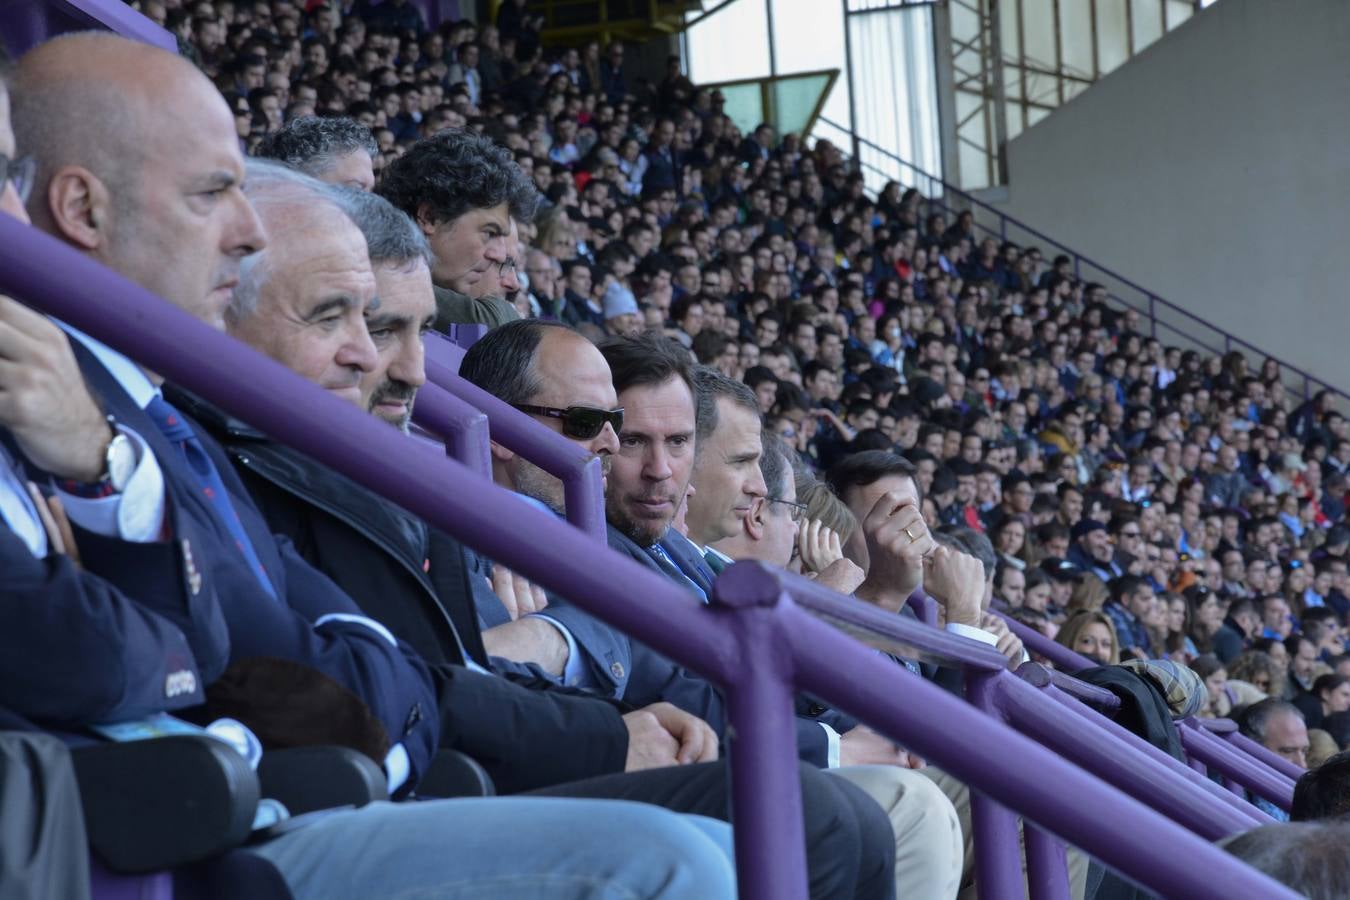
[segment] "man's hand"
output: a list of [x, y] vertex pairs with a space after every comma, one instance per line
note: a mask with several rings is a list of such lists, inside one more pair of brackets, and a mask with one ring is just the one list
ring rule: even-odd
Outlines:
[[972, 556], [952, 550], [944, 546], [937, 546], [933, 554], [925, 560], [923, 582], [928, 593], [944, 607], [948, 624], [960, 624], [978, 627], [981, 620], [981, 609], [985, 585], [983, 567], [979, 560]]
[[840, 766], [859, 765], [895, 765], [903, 768], [920, 769], [925, 767], [926, 763], [919, 757], [905, 750], [887, 738], [864, 725], [860, 724], [840, 737]]
[[839, 534], [817, 519], [803, 520], [799, 528], [798, 545], [804, 573], [820, 573], [843, 556]]
[[842, 594], [849, 595], [856, 591], [866, 578], [866, 573], [852, 561], [845, 558], [840, 558], [832, 563], [818, 574], [813, 573], [806, 576], [821, 585]]
[[715, 761], [718, 757], [719, 743], [716, 733], [704, 721], [665, 702], [660, 702], [624, 715], [623, 720], [629, 732], [629, 744], [625, 768], [625, 772], [699, 762]]
[[547, 606], [547, 598], [543, 590], [505, 567], [494, 563], [490, 583], [493, 590], [503, 604], [513, 621], [528, 614], [541, 611]]
[[48, 319], [9, 298], [0, 296], [0, 425], [8, 428], [29, 460], [39, 468], [57, 476], [84, 482], [98, 481], [104, 471], [104, 455], [114, 433], [86, 387], [65, 334]]
[[882, 495], [862, 522], [862, 529], [866, 539], [870, 562], [867, 580], [859, 591], [863, 598], [896, 612], [925, 579], [924, 560], [934, 552], [936, 545], [918, 509], [912, 501], [893, 491]]
[[1008, 669], [1015, 669], [1021, 664], [1024, 654], [1024, 647], [1022, 641], [1012, 632], [1007, 623], [1002, 617], [992, 613], [986, 613], [983, 619], [982, 626], [984, 630], [993, 634], [998, 638], [996, 648], [1009, 660]]

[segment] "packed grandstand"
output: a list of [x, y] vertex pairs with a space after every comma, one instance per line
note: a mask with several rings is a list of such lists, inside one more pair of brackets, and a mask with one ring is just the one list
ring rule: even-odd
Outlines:
[[[180, 55], [206, 76], [233, 113], [233, 151], [249, 158], [244, 193], [268, 242], [252, 264], [241, 237], [226, 330], [291, 369], [428, 440], [414, 416], [422, 329], [453, 333], [467, 349], [458, 375], [604, 459], [612, 545], [706, 602], [721, 571], [741, 558], [776, 563], [845, 594], [996, 648], [1012, 672], [1028, 664], [1066, 671], [1121, 698], [1119, 723], [1180, 761], [1196, 761], [1203, 719], [1237, 721], [1244, 761], [1276, 788], [1260, 790], [1207, 757], [1213, 782], [1240, 801], [1251, 830], [1228, 849], [1310, 897], [1346, 896], [1350, 867], [1315, 850], [1346, 835], [1334, 818], [1350, 810], [1349, 521], [1350, 431], [1332, 393], [1293, 394], [1275, 360], [1170, 345], [1102, 285], [1079, 280], [1069, 259], [988, 236], [971, 214], [891, 181], [875, 192], [839, 147], [761, 125], [744, 134], [725, 113], [722, 93], [692, 84], [673, 57], [659, 83], [631, 76], [624, 43], [549, 46], [530, 3], [505, 0], [492, 22], [445, 21], [432, 29], [409, 0], [136, 0], [128, 5], [175, 36]], [[356, 511], [355, 486], [170, 385], [162, 393], [200, 425], [215, 462], [240, 474], [202, 476], [206, 492], [248, 490], [271, 531], [289, 536], [283, 553], [247, 550], [215, 589], [281, 593], [268, 563], [317, 569], [360, 605], [360, 617], [432, 673], [418, 716], [439, 719], [440, 745], [482, 762], [499, 793], [581, 797], [569, 811], [518, 797], [534, 846], [618, 814], [603, 805], [627, 798], [682, 814], [677, 821], [615, 820], [586, 846], [651, 834], [619, 859], [559, 843], [564, 858], [493, 870], [511, 809], [479, 817], [485, 844], [385, 882], [378, 866], [346, 872], [370, 830], [387, 829], [376, 863], [397, 869], [419, 843], [444, 801], [425, 802], [421, 819], [396, 825], [398, 803], [338, 837], [340, 815], [258, 845], [295, 896], [597, 896], [706, 897], [734, 895], [729, 831], [688, 829], [689, 813], [726, 819], [727, 784], [701, 769], [697, 803], [671, 780], [569, 791], [572, 781], [716, 760], [725, 711], [714, 689], [684, 671], [470, 549], [437, 550], [435, 529], [377, 497]], [[1004, 896], [977, 879], [969, 787], [881, 735], [806, 698], [798, 704], [801, 760], [842, 773], [884, 764], [904, 775], [880, 788], [858, 775], [803, 782], [812, 896]], [[64, 67], [134, 85], [134, 49], [54, 42], [19, 60], [8, 81], [16, 143], [0, 156], [34, 223], [135, 279], [142, 270], [98, 249], [53, 173], [104, 158], [62, 157], [82, 126], [48, 121], [91, 108], [63, 80]], [[243, 747], [345, 742], [384, 765], [392, 796], [405, 797], [426, 769], [413, 718], [389, 728], [398, 690], [302, 656], [362, 709], [339, 740], [250, 705], [249, 680], [283, 675], [238, 667], [246, 630], [226, 609], [230, 668], [196, 660], [211, 713], [168, 707], [203, 725], [225, 715], [246, 724]], [[66, 506], [20, 491], [0, 511], [16, 536], [26, 508], [42, 514], [25, 550], [38, 559], [85, 546], [86, 572], [137, 596], [79, 501], [90, 495], [86, 467], [66, 472], [3, 404], [4, 461], [51, 473]], [[557, 746], [556, 755], [610, 757], [552, 769], [474, 733], [495, 728], [491, 711], [574, 722], [606, 716], [630, 748]], [[345, 228], [364, 239], [365, 272], [311, 320], [300, 303], [327, 270], [313, 248]], [[1070, 849], [1065, 887], [1075, 898], [1150, 895], [1088, 854]], [[561, 487], [541, 470], [494, 443], [493, 479], [562, 514]], [[364, 590], [446, 607], [450, 638], [422, 635], [425, 616]], [[73, 722], [57, 703], [30, 709], [11, 696], [5, 706], [34, 722]], [[959, 695], [960, 676], [895, 654], [913, 672]], [[173, 533], [174, 477], [166, 468], [156, 523]], [[536, 707], [526, 693], [605, 707], [604, 713]], [[499, 697], [470, 679], [490, 672], [522, 692]], [[137, 451], [124, 509], [153, 442], [129, 433]], [[141, 84], [152, 117], [180, 104]], [[671, 742], [636, 760], [640, 728]], [[244, 550], [251, 512], [224, 530]], [[502, 741], [544, 735], [513, 719]], [[6, 331], [39, 332], [5, 306]], [[172, 278], [139, 281], [174, 302]], [[169, 79], [187, 77], [158, 57], [145, 64]], [[318, 328], [334, 350], [299, 350]], [[624, 867], [643, 853], [654, 860], [641, 878]], [[688, 406], [689, 429], [672, 424], [671, 406]], [[177, 622], [193, 652], [208, 639]], [[825, 816], [849, 836], [830, 842]]]

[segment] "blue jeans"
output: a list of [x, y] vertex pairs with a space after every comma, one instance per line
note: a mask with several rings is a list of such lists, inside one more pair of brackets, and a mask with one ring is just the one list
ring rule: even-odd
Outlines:
[[668, 900], [734, 898], [736, 891], [729, 825], [700, 816], [680, 815], [652, 805], [623, 801], [517, 797], [492, 797], [401, 803], [376, 802], [360, 809], [331, 814], [267, 842], [253, 850], [276, 866], [298, 900], [472, 898], [476, 900], [555, 900], [657, 898]]

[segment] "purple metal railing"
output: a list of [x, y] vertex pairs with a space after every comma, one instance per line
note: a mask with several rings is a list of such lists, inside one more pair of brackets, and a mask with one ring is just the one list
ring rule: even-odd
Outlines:
[[125, 4], [116, 0], [13, 0], [0, 4], [0, 19], [4, 26], [0, 31], [0, 39], [12, 54], [17, 55], [46, 39], [59, 34], [101, 26], [112, 32], [177, 53], [177, 43], [174, 36]]
[[1294, 788], [1293, 780], [1213, 734], [1192, 717], [1179, 723], [1179, 730], [1184, 750], [1191, 759], [1196, 760], [1222, 775], [1236, 794], [1248, 789], [1287, 811], [1291, 808]]
[[1037, 630], [1018, 621], [1005, 613], [995, 610], [994, 613], [1002, 618], [1017, 637], [1021, 639], [1026, 649], [1030, 652], [1036, 653], [1049, 660], [1058, 668], [1066, 672], [1073, 672], [1099, 665], [1097, 663], [1047, 637]]
[[[562, 481], [567, 521], [602, 542], [606, 541], [603, 470], [600, 460], [579, 449], [577, 445], [549, 429], [539, 427], [533, 419], [458, 376], [457, 371], [465, 351], [445, 336], [429, 333], [425, 339], [428, 384], [422, 390], [448, 394], [486, 415], [491, 438]], [[420, 395], [414, 410], [414, 420], [433, 431], [432, 423], [421, 418], [422, 401]]]
[[[1162, 894], [1204, 898], [1294, 896], [1196, 835], [996, 720], [819, 622], [789, 598], [785, 586], [820, 609], [832, 606], [846, 616], [866, 604], [842, 599], [807, 581], [754, 564], [738, 563], [718, 580], [713, 608], [704, 607], [668, 581], [487, 482], [440, 452], [389, 427], [41, 233], [0, 215], [0, 290], [74, 325], [222, 408], [395, 502], [526, 577], [575, 599], [581, 607], [715, 681], [727, 690], [738, 874], [745, 900], [787, 900], [805, 895], [804, 860], [784, 849], [803, 845], [791, 696], [804, 689], [872, 726], [971, 784], [978, 802], [1004, 804]], [[984, 646], [891, 616], [886, 628], [920, 646], [934, 641], [967, 668], [975, 693], [994, 698], [1004, 710], [1024, 707], [1034, 714], [1041, 694], [1003, 670], [1001, 657]], [[979, 833], [988, 851], [1003, 853], [1004, 867], [981, 866], [985, 890], [996, 897], [1020, 890], [1020, 873], [1005, 864], [1016, 861], [1015, 832], [989, 819]], [[1102, 742], [1094, 765], [1138, 767], [1120, 741]], [[525, 443], [545, 444], [538, 428]]]
[[[1302, 396], [1307, 399], [1322, 388], [1345, 401], [1350, 401], [1350, 394], [1322, 379], [1282, 359], [1278, 358], [1240, 337], [1143, 287], [1021, 221], [866, 139], [853, 134], [846, 127], [820, 116], [821, 123], [848, 135], [869, 152], [899, 165], [912, 172], [928, 186], [923, 192], [928, 203], [950, 213], [962, 211], [939, 198], [937, 188], [941, 188], [942, 195], [958, 198], [967, 209], [984, 211], [999, 223], [996, 229], [976, 220], [974, 225], [983, 232], [1004, 241], [1010, 240], [1010, 227], [1018, 230], [1072, 258], [1076, 277], [1091, 281], [1115, 282], [1137, 293], [1141, 299], [1133, 300], [1117, 294], [1109, 295], [1116, 303], [1135, 310], [1148, 318], [1152, 336], [1156, 337], [1159, 326], [1215, 354], [1225, 353], [1238, 346], [1262, 358], [1269, 357], [1276, 360], [1284, 373], [1291, 373], [1302, 379]], [[1222, 344], [1211, 344], [1209, 336], [1201, 337], [1159, 318], [1160, 309], [1216, 335]], [[886, 177], [888, 173], [860, 159], [858, 164]], [[1100, 273], [1100, 277], [1088, 277], [1087, 269]]]
[[445, 445], [447, 455], [465, 465], [477, 474], [490, 480], [493, 476], [489, 442], [490, 435], [487, 416], [475, 407], [435, 385], [426, 385], [419, 391], [414, 408], [415, 423], [440, 439]]

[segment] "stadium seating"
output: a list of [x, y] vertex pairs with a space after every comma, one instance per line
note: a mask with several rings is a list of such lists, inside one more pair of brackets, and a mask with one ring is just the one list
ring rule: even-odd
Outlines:
[[[414, 442], [47, 237], [0, 215], [0, 294], [10, 294], [114, 347], [181, 386], [405, 507], [410, 512], [715, 681], [728, 695], [739, 881], [747, 899], [801, 896], [805, 864], [769, 864], [803, 841], [788, 709], [798, 689], [855, 716], [972, 786], [977, 883], [986, 898], [1020, 895], [1023, 875], [1017, 819], [1026, 819], [1026, 867], [1034, 896], [1065, 897], [1064, 837], [1108, 867], [1167, 897], [1293, 896], [1211, 843], [1271, 821], [1271, 809], [1289, 811], [1300, 768], [1244, 734], [1207, 697], [1201, 716], [1181, 716], [1175, 728], [1189, 766], [1114, 721], [1121, 699], [1070, 674], [1104, 662], [1052, 638], [1063, 604], [1047, 613], [996, 594], [994, 609], [1037, 661], [1013, 667], [993, 648], [932, 627], [938, 604], [921, 592], [912, 599], [927, 615], [907, 620], [760, 563], [737, 563], [716, 581], [711, 611], [603, 546], [606, 525], [602, 465], [551, 430], [457, 376], [459, 362], [483, 329], [469, 324], [425, 337], [428, 379], [413, 413], [421, 440]], [[1063, 562], [1081, 585], [1096, 567], [1135, 566], [1169, 598], [1201, 585], [1230, 599], [1270, 593], [1216, 571], [1226, 538], [1203, 529], [1240, 506], [1242, 531], [1254, 545], [1262, 527], [1288, 581], [1301, 566], [1329, 566], [1345, 502], [1321, 487], [1340, 444], [1330, 407], [1285, 403], [1277, 372], [1252, 378], [1239, 357], [1196, 361], [1189, 374], [1158, 344], [1156, 357], [1125, 315], [1068, 274], [1024, 268], [1032, 248], [999, 248], [998, 261], [975, 257], [976, 233], [917, 218], [947, 212], [936, 198], [848, 197], [840, 158], [818, 146], [819, 166], [842, 177], [826, 193], [839, 208], [829, 265], [802, 265], [788, 294], [764, 295], [777, 249], [739, 292], [738, 311], [737, 343], [756, 344], [750, 307], [761, 298], [787, 323], [834, 327], [853, 273], [866, 296], [851, 320], [927, 316], [923, 332], [905, 326], [898, 346], [858, 339], [838, 364], [906, 379], [910, 397], [874, 410], [877, 418], [917, 415], [925, 424], [903, 442], [896, 427], [881, 438], [887, 449], [932, 459], [936, 519], [983, 533], [1008, 514], [1032, 523], [1037, 507], [1018, 510], [1004, 493], [979, 499], [957, 483], [996, 471], [987, 453], [1010, 444], [1048, 507], [1039, 525], [1060, 522], [1068, 490], [1131, 523], [1157, 505], [1171, 513], [1144, 542], [1160, 553], [1157, 567], [1134, 555]], [[275, 872], [243, 849], [260, 795], [280, 800], [295, 814], [386, 798], [384, 777], [368, 758], [332, 747], [266, 753], [256, 775], [234, 752], [209, 739], [169, 739], [75, 749], [97, 896], [288, 896]], [[848, 453], [869, 429], [843, 423], [854, 402], [883, 394], [858, 372], [843, 393], [805, 403], [837, 407], [815, 440], [787, 414], [810, 380], [807, 354], [771, 343], [756, 350], [785, 357], [772, 423], [793, 422], [800, 467], [824, 469], [830, 440]], [[1265, 427], [1279, 433], [1265, 456], [1244, 461], [1245, 490], [1236, 504], [1213, 501], [1203, 475], [1219, 476], [1220, 430], [1194, 408], [1174, 438], [1153, 427], [1182, 406], [1181, 390], [1166, 391], [1181, 376], [1188, 395], [1224, 391], [1248, 441]], [[568, 525], [516, 502], [491, 484], [491, 438], [564, 482]], [[1149, 634], [1139, 654], [1186, 664], [1218, 644], [1190, 613], [1178, 628], [1158, 616], [1127, 618]], [[417, 790], [426, 798], [494, 794], [492, 780], [474, 759], [444, 750]], [[417, 112], [410, 132], [376, 155], [386, 165], [437, 123], [489, 126], [459, 100]], [[1299, 646], [1299, 620], [1316, 606], [1350, 607], [1310, 581], [1265, 632]], [[184, 43], [223, 85], [238, 75], [227, 51], [192, 47], [201, 16], [159, 8]], [[965, 696], [958, 698], [861, 645], [962, 672]], [[633, 280], [644, 308], [656, 309], [673, 264], [653, 256]], [[922, 234], [928, 267], [883, 248], [849, 249], [877, 230], [899, 245], [908, 229]], [[996, 414], [998, 432], [968, 464], [928, 445], [975, 434]], [[587, 297], [558, 298], [527, 282], [516, 299], [544, 317], [584, 307]], [[581, 202], [569, 194], [602, 170], [579, 162], [548, 187], [555, 212]], [[912, 290], [922, 269], [924, 281], [965, 281], [959, 296], [904, 301], [884, 292]], [[998, 546], [1000, 572], [1016, 560], [1031, 573], [1050, 555], [1040, 540], [1015, 548]], [[1116, 355], [1135, 375], [1118, 374], [1120, 401], [1087, 398], [1089, 375], [1104, 382]], [[116, 3], [94, 4], [111, 10], [101, 23], [149, 40], [156, 32]], [[1010, 427], [1017, 382], [1037, 398], [1034, 425]], [[69, 27], [56, 3], [48, 16], [25, 20], [32, 39]], [[1191, 442], [1215, 459], [1188, 472], [1167, 454]], [[666, 252], [691, 245], [692, 226], [671, 218]], [[1317, 696], [1311, 673], [1286, 669], [1290, 694]], [[1317, 645], [1318, 665], [1330, 673], [1344, 661], [1329, 639]], [[274, 125], [259, 111], [241, 140], [253, 147]], [[681, 187], [683, 199], [706, 213], [726, 200]], [[989, 322], [1021, 356], [999, 357], [985, 339]], [[746, 201], [739, 214], [749, 230], [776, 220]], [[1106, 423], [1111, 405], [1130, 416], [1157, 411], [1148, 424]], [[726, 272], [755, 253], [734, 251], [705, 267]], [[1058, 344], [1046, 322], [1080, 332], [1080, 346]], [[240, 52], [264, 23], [232, 23]], [[1051, 480], [1046, 457], [1074, 466], [1073, 476]], [[1259, 489], [1276, 504], [1246, 509], [1246, 496]], [[659, 327], [690, 339], [683, 321], [663, 317]], [[689, 108], [666, 104], [661, 110], [687, 123]], [[182, 771], [161, 794], [145, 786]], [[368, 104], [337, 97], [359, 119]], [[99, 314], [109, 302], [127, 313], [118, 320]], [[1050, 310], [1042, 320], [1022, 315], [1036, 303]], [[1080, 436], [1064, 431], [1073, 412], [1080, 418]], [[1088, 349], [1094, 330], [1111, 353]], [[934, 337], [941, 359], [920, 358]], [[1134, 481], [1134, 465], [1146, 466], [1148, 485]], [[1068, 350], [1092, 354], [1086, 371]], [[586, 217], [593, 234], [614, 228]], [[861, 218], [890, 204], [879, 223]], [[156, 872], [131, 885], [120, 876]], [[1088, 310], [1115, 328], [1087, 322]], [[1242, 647], [1263, 635], [1242, 631]], [[587, 243], [571, 233], [573, 255]]]

